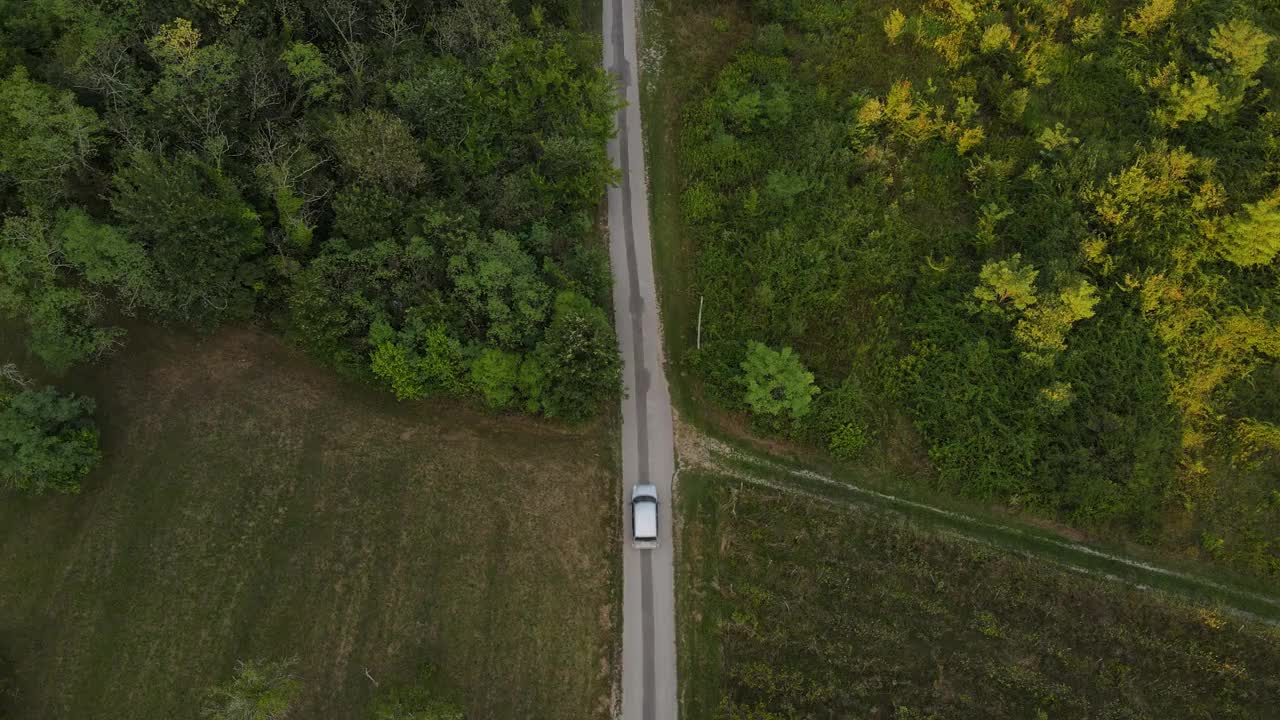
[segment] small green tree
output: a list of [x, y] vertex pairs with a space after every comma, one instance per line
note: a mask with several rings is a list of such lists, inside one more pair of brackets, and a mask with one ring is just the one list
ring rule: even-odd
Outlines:
[[579, 421], [598, 411], [605, 401], [615, 397], [620, 389], [620, 358], [615, 334], [604, 312], [578, 293], [564, 291], [557, 295], [553, 318], [543, 338], [535, 347], [536, 366], [542, 373], [542, 388], [533, 394], [541, 398], [542, 411], [549, 417]]
[[524, 411], [530, 413], [536, 413], [543, 410], [543, 397], [547, 384], [547, 375], [539, 359], [535, 355], [531, 354], [525, 357], [520, 366], [517, 377], [516, 386], [520, 394], [524, 399]]
[[893, 8], [886, 17], [883, 23], [883, 29], [890, 44], [895, 44], [902, 34], [905, 29], [907, 22], [907, 18], [901, 10]]
[[476, 389], [490, 408], [499, 409], [509, 407], [515, 399], [517, 381], [521, 364], [521, 356], [493, 348], [486, 348], [471, 362], [470, 373], [471, 383]]
[[465, 389], [464, 379], [465, 366], [461, 343], [451, 335], [442, 323], [430, 322], [419, 313], [411, 311], [403, 328], [397, 332], [385, 320], [374, 323], [370, 330], [369, 345], [374, 348], [370, 358], [370, 366], [373, 373], [387, 382], [399, 400], [411, 400], [440, 395], [460, 395]]
[[1243, 268], [1269, 264], [1280, 254], [1280, 190], [1265, 199], [1244, 206], [1244, 212], [1227, 219], [1222, 226], [1220, 253], [1224, 259]]
[[1015, 254], [1006, 260], [988, 261], [980, 271], [980, 285], [974, 289], [973, 296], [984, 302], [986, 307], [1002, 312], [1010, 308], [1017, 311], [1025, 310], [1036, 302], [1035, 282], [1039, 272], [1031, 265], [1022, 263], [1020, 254]]
[[755, 414], [776, 416], [786, 410], [794, 419], [808, 414], [812, 398], [820, 392], [815, 384], [813, 375], [805, 369], [799, 357], [788, 347], [776, 351], [760, 343], [752, 341], [748, 343], [747, 357], [741, 365], [743, 372], [741, 380], [746, 389], [745, 400]]
[[0, 393], [0, 484], [30, 495], [53, 493], [73, 494], [79, 492], [81, 481], [100, 460], [98, 433], [91, 420], [95, 405], [92, 399], [71, 395], [61, 396], [52, 386], [39, 390], [25, 388], [10, 379]]
[[30, 80], [25, 67], [18, 65], [0, 84], [0, 180], [7, 179], [17, 184], [29, 202], [40, 203], [63, 193], [65, 179], [72, 170], [86, 165], [101, 142], [101, 123], [93, 110], [79, 106], [70, 92], [58, 92], [46, 85]]
[[389, 189], [413, 189], [425, 178], [426, 169], [419, 156], [418, 145], [409, 128], [398, 116], [377, 110], [364, 110], [350, 115], [339, 116], [334, 122], [329, 134], [333, 144], [334, 151], [341, 163], [354, 178], [378, 183]]
[[1233, 74], [1242, 78], [1251, 78], [1266, 64], [1268, 48], [1274, 38], [1244, 19], [1234, 19], [1218, 25], [1212, 32], [1208, 52], [1210, 56], [1225, 63]]
[[503, 348], [521, 348], [531, 344], [546, 319], [550, 290], [540, 277], [534, 260], [521, 246], [516, 236], [498, 230], [487, 239], [476, 236], [469, 237], [461, 252], [449, 259], [449, 272], [457, 293], [465, 301], [472, 323], [485, 328], [488, 340]]
[[980, 52], [988, 54], [1010, 50], [1014, 45], [1012, 31], [1005, 23], [997, 23], [987, 27], [984, 31], [980, 41]]
[[1171, 84], [1162, 106], [1155, 111], [1155, 118], [1163, 125], [1170, 128], [1176, 128], [1184, 123], [1203, 121], [1212, 114], [1224, 111], [1228, 107], [1219, 86], [1211, 77], [1192, 71], [1187, 81], [1176, 81]]
[[1126, 18], [1124, 27], [1127, 31], [1140, 36], [1146, 36], [1169, 20], [1176, 8], [1176, 0], [1147, 0], [1142, 5], [1131, 12]]
[[294, 82], [309, 102], [322, 102], [336, 96], [343, 83], [320, 49], [310, 42], [295, 42], [286, 47], [281, 56]]
[[292, 672], [296, 660], [276, 661], [253, 660], [238, 662], [233, 680], [211, 689], [208, 693], [201, 716], [211, 720], [282, 720], [288, 716], [301, 692], [302, 685]]
[[1086, 280], [1079, 281], [1062, 289], [1050, 301], [1028, 309], [1023, 319], [1019, 321], [1014, 331], [1015, 339], [1026, 348], [1021, 357], [1033, 364], [1043, 366], [1052, 364], [1058, 353], [1066, 349], [1065, 336], [1076, 322], [1092, 317], [1098, 301], [1095, 287]]

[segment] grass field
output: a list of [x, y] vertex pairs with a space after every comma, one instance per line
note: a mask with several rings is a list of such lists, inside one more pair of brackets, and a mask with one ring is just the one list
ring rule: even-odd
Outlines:
[[203, 689], [230, 676], [236, 659], [296, 657], [305, 689], [297, 718], [363, 718], [374, 687], [407, 680], [419, 662], [435, 662], [474, 718], [609, 718], [615, 629], [615, 454], [607, 422], [573, 432], [526, 420], [493, 418], [449, 404], [399, 404], [369, 389], [342, 382], [268, 334], [231, 328], [204, 339], [134, 328], [129, 350], [69, 384], [98, 398], [105, 459], [78, 497], [31, 500], [0, 498], [0, 654], [14, 661], [20, 695], [11, 711], [14, 719], [47, 720], [195, 718]]
[[1208, 607], [1189, 605], [1108, 580], [1073, 573], [946, 534], [928, 532], [892, 514], [863, 512], [707, 474], [681, 474], [680, 607], [684, 718], [730, 718], [1270, 718], [1280, 700], [1280, 631]]

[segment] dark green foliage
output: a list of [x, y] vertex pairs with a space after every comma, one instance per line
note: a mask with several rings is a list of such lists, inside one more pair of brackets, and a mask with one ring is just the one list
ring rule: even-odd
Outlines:
[[[971, 3], [753, 3], [752, 28], [678, 8], [672, 22], [700, 23], [689, 37], [720, 31], [739, 42], [681, 104], [679, 151], [683, 232], [694, 248], [692, 278], [705, 303], [701, 347], [687, 358], [711, 398], [734, 410], [753, 410], [755, 428], [813, 443], [846, 460], [869, 447], [879, 424], [905, 415], [920, 432], [938, 484], [953, 491], [1033, 510], [1080, 526], [1117, 531], [1192, 554], [1204, 551], [1199, 535], [1210, 523], [1230, 538], [1213, 555], [1246, 568], [1280, 568], [1280, 509], [1259, 502], [1267, 480], [1230, 471], [1238, 429], [1275, 413], [1252, 402], [1255, 369], [1280, 355], [1277, 243], [1280, 108], [1272, 59], [1280, 24], [1276, 8], [1211, 2], [1138, 22], [1112, 4], [1089, 0], [1066, 7], [976, 8]], [[821, 389], [811, 411], [792, 421], [762, 420], [782, 407], [742, 391], [743, 350], [750, 341], [795, 349]], [[844, 387], [857, 387], [858, 403], [824, 399]], [[681, 58], [717, 56], [680, 47]], [[1257, 562], [1263, 544], [1272, 561]]]
[[[388, 0], [328, 0], [294, 3], [53, 0], [5, 2], [0, 13], [0, 165], [0, 208], [12, 224], [1, 250], [0, 311], [27, 324], [31, 346], [56, 371], [99, 356], [121, 342], [121, 332], [102, 321], [120, 310], [207, 327], [228, 319], [270, 318], [316, 355], [352, 376], [391, 377], [403, 396], [485, 394], [469, 382], [472, 361], [482, 345], [528, 356], [549, 331], [553, 293], [572, 289], [603, 305], [609, 298], [608, 265], [592, 221], [607, 183], [615, 177], [605, 149], [613, 130], [614, 86], [599, 65], [599, 41], [578, 31], [577, 11], [496, 0], [474, 0], [437, 6]], [[508, 401], [532, 412], [542, 408], [542, 390], [570, 369], [525, 360], [524, 390]], [[425, 368], [437, 351], [448, 347], [448, 371]]]
[[32, 495], [51, 493], [75, 494], [79, 492], [82, 480], [100, 460], [97, 430], [91, 419], [96, 404], [91, 399], [72, 395], [61, 395], [52, 386], [39, 390], [20, 388], [0, 389], [0, 481], [6, 488]]
[[259, 254], [264, 249], [263, 230], [257, 213], [244, 199], [229, 177], [192, 154], [184, 153], [173, 159], [152, 153], [136, 152], [130, 155], [113, 179], [112, 210], [130, 238], [146, 247], [155, 265], [158, 296], [155, 311], [176, 319], [207, 323], [230, 317], [247, 317], [253, 310], [257, 295], [264, 287], [265, 273]]
[[[613, 399], [620, 389], [621, 368], [616, 337], [604, 312], [581, 295], [566, 291], [558, 294], [555, 301], [554, 315], [545, 335], [534, 350], [537, 365], [528, 369], [522, 368], [522, 380], [527, 383], [526, 395], [536, 398], [547, 416], [574, 421], [582, 420], [600, 410], [606, 400]], [[542, 374], [541, 383], [534, 378]]]
[[373, 703], [370, 716], [371, 720], [464, 720], [465, 715], [459, 706], [442, 697], [434, 666], [424, 665], [411, 685], [391, 687], [380, 693]]

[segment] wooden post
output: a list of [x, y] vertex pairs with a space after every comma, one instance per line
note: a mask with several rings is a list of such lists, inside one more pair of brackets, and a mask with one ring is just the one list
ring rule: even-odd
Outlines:
[[700, 296], [699, 311], [697, 323], [697, 333], [696, 348], [700, 350], [701, 344], [701, 327], [703, 311], [704, 296]]

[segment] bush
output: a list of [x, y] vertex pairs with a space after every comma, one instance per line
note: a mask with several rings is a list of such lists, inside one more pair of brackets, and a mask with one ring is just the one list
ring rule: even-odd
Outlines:
[[798, 356], [788, 347], [777, 352], [758, 342], [749, 342], [747, 356], [741, 366], [743, 371], [741, 383], [745, 386], [745, 401], [757, 415], [777, 415], [785, 411], [793, 418], [799, 418], [808, 413], [812, 399], [818, 392], [812, 373], [806, 371]]
[[471, 382], [489, 407], [495, 409], [510, 407], [516, 395], [516, 386], [521, 360], [519, 355], [492, 348], [486, 348], [471, 362], [470, 375]]
[[543, 412], [549, 417], [580, 421], [600, 410], [605, 402], [616, 398], [621, 386], [621, 366], [616, 336], [603, 311], [581, 295], [568, 291], [557, 294], [553, 319], [544, 336], [535, 349], [536, 367], [544, 374], [541, 388], [529, 388], [540, 398]]
[[95, 406], [93, 399], [71, 395], [61, 396], [52, 386], [40, 390], [22, 389], [7, 395], [0, 393], [0, 480], [5, 486], [30, 495], [51, 493], [74, 494], [79, 492], [82, 480], [100, 460], [98, 432], [91, 419]]
[[283, 720], [290, 712], [302, 690], [302, 684], [292, 672], [296, 660], [276, 661], [254, 660], [238, 662], [233, 679], [226, 684], [213, 688], [208, 692], [202, 711], [202, 717], [212, 720]]
[[465, 368], [462, 347], [458, 340], [451, 336], [442, 323], [430, 324], [419, 316], [412, 316], [403, 330], [396, 332], [385, 322], [375, 323], [370, 330], [369, 343], [374, 349], [370, 359], [372, 372], [386, 381], [399, 400], [418, 399], [432, 396], [460, 394], [466, 390], [462, 379]]

